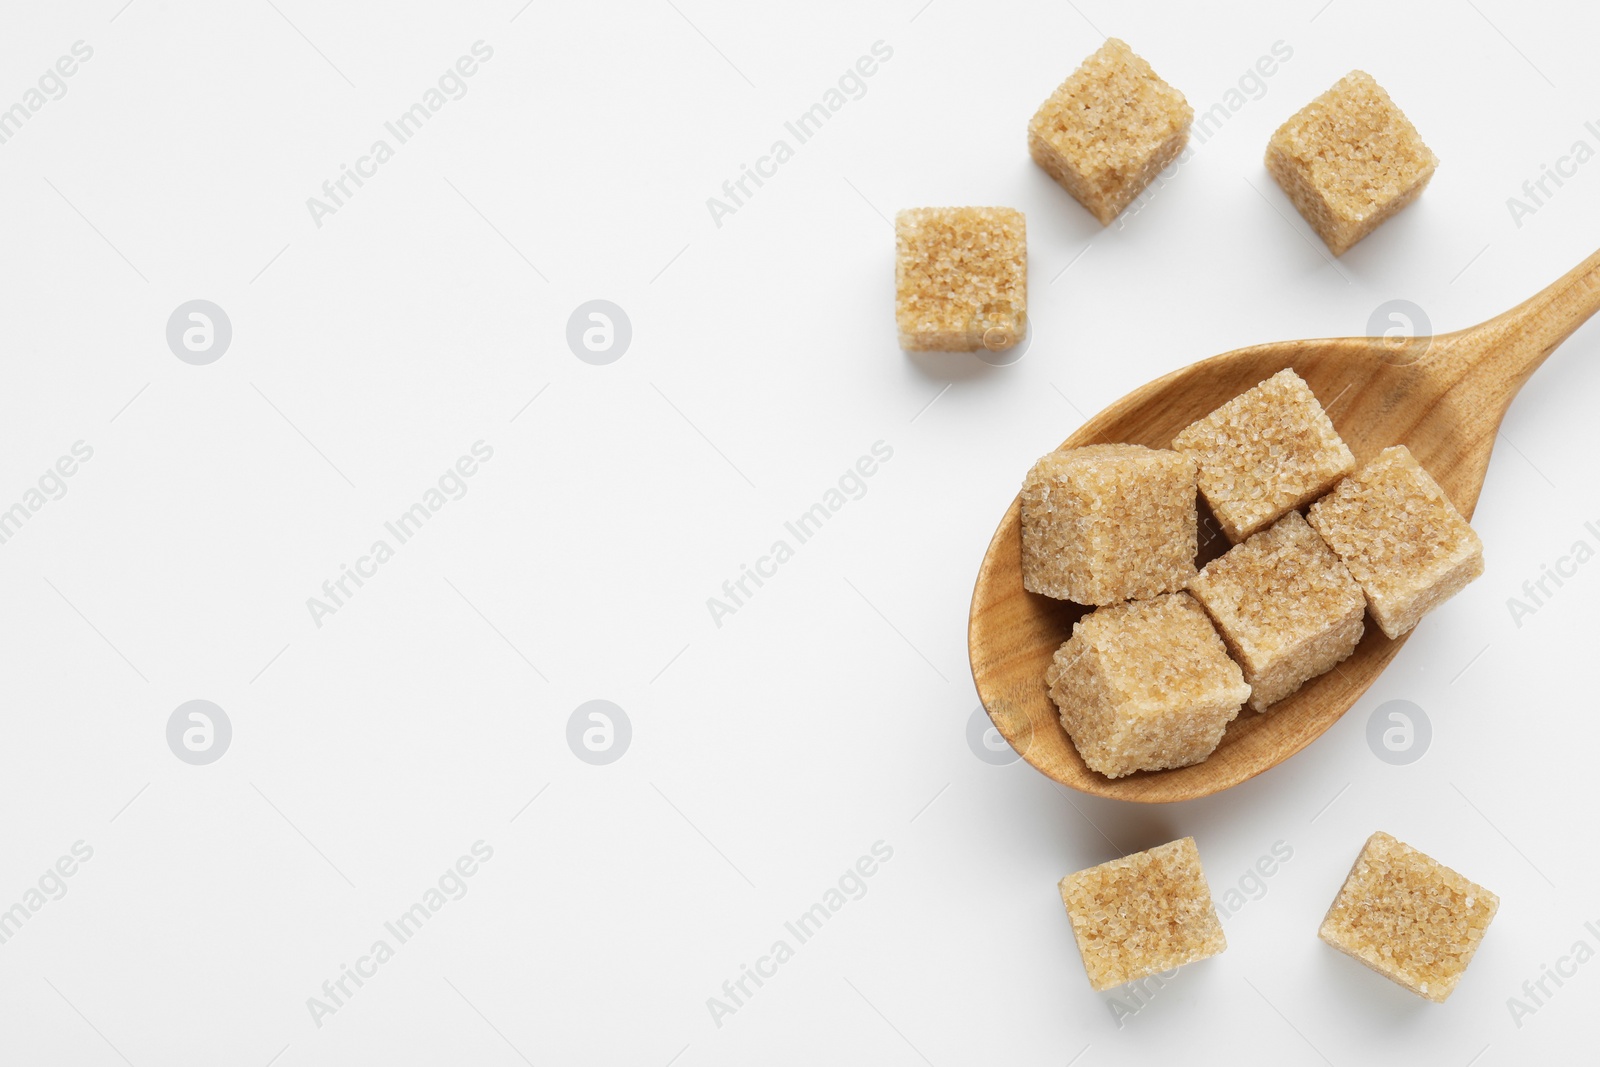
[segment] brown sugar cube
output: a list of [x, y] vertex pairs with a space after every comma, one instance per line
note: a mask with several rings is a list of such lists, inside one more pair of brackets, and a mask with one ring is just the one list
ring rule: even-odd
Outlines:
[[1032, 159], [1106, 226], [1185, 148], [1193, 112], [1183, 95], [1156, 75], [1148, 63], [1117, 38], [1110, 38], [1072, 73], [1038, 109], [1027, 128]]
[[896, 216], [896, 318], [901, 348], [910, 351], [1002, 351], [1016, 345], [1026, 333], [1027, 286], [1025, 222], [1023, 212], [1001, 207], [913, 208]]
[[1322, 923], [1318, 934], [1323, 941], [1418, 995], [1436, 1002], [1444, 1002], [1460, 981], [1499, 905], [1498, 896], [1386, 833], [1377, 831], [1368, 839]]
[[1040, 459], [1027, 474], [1021, 494], [1024, 587], [1032, 592], [1091, 605], [1103, 605], [1182, 589], [1196, 573], [1197, 529], [1195, 463], [1187, 455], [1135, 445], [1109, 443], [1053, 452]]
[[1285, 369], [1191, 424], [1174, 439], [1172, 448], [1193, 455], [1198, 464], [1198, 487], [1230, 540], [1237, 543], [1324, 493], [1355, 467], [1355, 459], [1308, 385], [1292, 369]]
[[1158, 770], [1197, 764], [1213, 751], [1251, 691], [1202, 608], [1187, 592], [1179, 592], [1101, 608], [1075, 622], [1071, 638], [1058, 649], [1045, 675], [1050, 697], [1059, 707], [1062, 724], [1088, 767], [1112, 779], [1142, 770]]
[[1335, 255], [1340, 255], [1417, 197], [1432, 177], [1438, 162], [1404, 114], [1371, 76], [1356, 69], [1285, 122], [1270, 139], [1265, 158], [1266, 167], [1303, 216]]
[[1404, 445], [1389, 447], [1308, 510], [1308, 522], [1336, 552], [1362, 588], [1375, 621], [1387, 636], [1394, 639], [1410, 631], [1427, 612], [1431, 611], [1483, 573], [1484, 565], [1481, 540], [1434, 480]]
[[1225, 936], [1215, 911], [1193, 837], [1188, 837], [1068, 875], [1059, 882], [1059, 889], [1092, 989], [1101, 991], [1221, 953], [1226, 947]]
[[1295, 691], [1306, 681], [1329, 670], [1353, 653], [1363, 634], [1366, 598], [1344, 564], [1296, 510], [1206, 565], [1188, 589], [1209, 614], [1251, 688], [1250, 706], [1259, 713]]

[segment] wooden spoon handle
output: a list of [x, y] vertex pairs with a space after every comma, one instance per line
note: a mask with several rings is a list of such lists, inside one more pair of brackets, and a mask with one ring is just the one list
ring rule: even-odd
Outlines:
[[1479, 326], [1455, 336], [1466, 344], [1470, 361], [1488, 364], [1485, 368], [1498, 377], [1507, 402], [1554, 349], [1600, 309], [1600, 250], [1556, 281], [1517, 306]]

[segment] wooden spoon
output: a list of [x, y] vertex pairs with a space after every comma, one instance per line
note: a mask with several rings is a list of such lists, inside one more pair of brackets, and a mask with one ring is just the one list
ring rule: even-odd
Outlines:
[[[1600, 307], [1599, 251], [1554, 284], [1508, 312], [1467, 330], [1417, 339], [1351, 338], [1291, 341], [1244, 348], [1192, 364], [1135, 390], [1082, 425], [1061, 447], [1121, 441], [1166, 449], [1186, 425], [1284, 368], [1293, 368], [1316, 393], [1360, 464], [1396, 442], [1406, 444], [1468, 519], [1474, 512], [1500, 423], [1514, 395], [1551, 352]], [[999, 731], [1027, 761], [1055, 780], [1085, 793], [1138, 802], [1172, 802], [1208, 796], [1259, 774], [1299, 751], [1329, 728], [1377, 678], [1406, 640], [1388, 640], [1370, 620], [1363, 640], [1350, 658], [1262, 714], [1243, 708], [1210, 758], [1189, 767], [1109, 779], [1086, 767], [1061, 724], [1044, 682], [1045, 667], [1086, 608], [1027, 592], [1022, 587], [1019, 501], [1014, 500], [1001, 521], [980, 566], [970, 612], [968, 652], [979, 697]], [[1201, 557], [1214, 557], [1229, 546], [1219, 531]]]

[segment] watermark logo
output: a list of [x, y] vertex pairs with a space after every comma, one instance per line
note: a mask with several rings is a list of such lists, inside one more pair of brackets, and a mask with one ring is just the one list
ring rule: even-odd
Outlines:
[[1430, 720], [1424, 710], [1414, 702], [1400, 699], [1385, 702], [1374, 709], [1368, 720], [1366, 732], [1367, 742], [1374, 755], [1386, 763], [1398, 766], [1411, 764], [1422, 758], [1430, 746], [1432, 733]]
[[1425, 311], [1413, 301], [1398, 298], [1386, 301], [1375, 308], [1369, 317], [1367, 331], [1374, 354], [1382, 363], [1392, 366], [1407, 366], [1418, 362], [1425, 357], [1431, 347], [1433, 338], [1431, 322]]
[[980, 346], [973, 353], [983, 362], [996, 367], [1009, 366], [1019, 362], [1031, 344], [1032, 334], [1031, 321], [1025, 321], [1021, 338], [1016, 337], [1014, 327], [1007, 325], [990, 325], [983, 329], [979, 338]]
[[966, 734], [968, 744], [975, 756], [984, 763], [995, 766], [1005, 766], [1016, 762], [1022, 757], [1000, 733], [982, 705], [975, 708], [967, 723]]
[[232, 333], [231, 322], [227, 314], [220, 306], [209, 300], [195, 299], [182, 304], [171, 313], [166, 328], [166, 337], [170, 349], [177, 358], [192, 365], [201, 366], [214, 363], [224, 355], [231, 342]]
[[568, 346], [578, 359], [591, 365], [601, 366], [616, 362], [625, 354], [631, 342], [632, 332], [631, 321], [623, 309], [610, 301], [597, 299], [585, 302], [574, 310], [567, 321], [566, 334]]
[[225, 711], [214, 702], [203, 700], [192, 700], [182, 704], [172, 712], [167, 723], [166, 734], [169, 747], [176, 756], [185, 763], [198, 766], [207, 765], [221, 758], [230, 747], [232, 735], [231, 721]]
[[567, 741], [572, 752], [583, 762], [597, 766], [607, 765], [621, 759], [630, 746], [632, 734], [631, 723], [625, 711], [615, 703], [597, 698], [581, 704], [572, 712], [567, 724]]

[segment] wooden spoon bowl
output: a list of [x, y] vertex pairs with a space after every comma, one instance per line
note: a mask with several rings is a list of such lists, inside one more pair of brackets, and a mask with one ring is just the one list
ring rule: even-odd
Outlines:
[[[1475, 509], [1500, 423], [1514, 395], [1550, 353], [1600, 306], [1599, 253], [1513, 310], [1465, 331], [1417, 339], [1351, 338], [1291, 341], [1240, 349], [1193, 364], [1138, 388], [1083, 424], [1061, 447], [1120, 441], [1165, 449], [1186, 425], [1281, 370], [1290, 367], [1308, 382], [1361, 464], [1389, 445], [1406, 444], [1469, 520]], [[999, 524], [979, 569], [969, 618], [969, 653], [978, 695], [996, 727], [1021, 756], [1051, 778], [1085, 793], [1137, 802], [1172, 802], [1207, 796], [1259, 774], [1299, 751], [1329, 728], [1365, 692], [1406, 641], [1388, 639], [1372, 624], [1352, 656], [1260, 715], [1245, 707], [1208, 760], [1186, 767], [1109, 779], [1086, 767], [1060, 722], [1043, 680], [1047, 665], [1086, 608], [1028, 592], [1022, 586], [1019, 500], [1014, 500]], [[1201, 557], [1227, 550], [1227, 540], [1217, 531]]]

